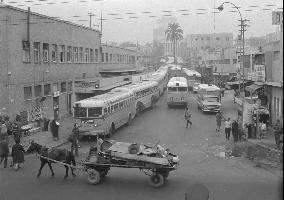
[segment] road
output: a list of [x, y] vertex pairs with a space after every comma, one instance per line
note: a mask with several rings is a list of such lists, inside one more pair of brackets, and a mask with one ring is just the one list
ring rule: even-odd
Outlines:
[[[134, 120], [131, 126], [121, 128], [113, 135], [113, 139], [132, 142], [155, 143], [160, 140], [160, 144], [167, 144], [170, 149], [179, 155], [181, 161], [178, 170], [171, 173], [167, 181], [163, 187], [157, 189], [149, 186], [148, 181], [149, 178], [137, 169], [111, 169], [108, 175], [103, 182], [98, 185], [88, 185], [86, 179], [86, 174], [79, 173], [75, 179], [70, 177], [66, 180], [63, 179], [65, 168], [54, 164], [55, 178], [50, 178], [50, 172], [48, 168], [44, 168], [41, 177], [38, 179], [35, 177], [40, 164], [39, 160], [34, 156], [28, 156], [24, 165], [19, 171], [15, 172], [10, 169], [0, 169], [0, 200], [28, 199], [29, 200], [57, 200], [61, 199], [75, 200], [82, 199], [87, 200], [91, 199], [108, 200], [126, 200], [130, 199], [141, 200], [183, 200], [186, 190], [194, 184], [199, 183], [204, 185], [208, 188], [211, 200], [271, 200], [282, 199], [280, 193], [282, 189], [281, 183], [282, 177], [282, 171], [278, 170], [269, 170], [259, 167], [242, 157], [222, 157], [218, 156], [220, 152], [224, 152], [225, 148], [230, 145], [232, 141], [225, 142], [225, 135], [217, 136], [215, 132], [215, 116], [201, 113], [197, 108], [194, 94], [190, 99], [190, 109], [192, 113], [192, 120], [193, 124], [190, 128], [185, 128], [184, 114], [184, 108], [174, 108], [168, 109], [166, 105], [166, 96], [164, 95], [154, 108], [145, 112]], [[232, 103], [232, 97], [227, 93], [223, 101], [225, 116], [235, 117], [236, 113], [236, 109]], [[88, 147], [88, 142], [82, 142], [80, 152], [86, 152]]]

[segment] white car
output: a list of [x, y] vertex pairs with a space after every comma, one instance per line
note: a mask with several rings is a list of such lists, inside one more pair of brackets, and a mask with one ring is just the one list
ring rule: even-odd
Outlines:
[[197, 93], [198, 91], [198, 85], [199, 87], [200, 83], [194, 83], [193, 86], [193, 93]]

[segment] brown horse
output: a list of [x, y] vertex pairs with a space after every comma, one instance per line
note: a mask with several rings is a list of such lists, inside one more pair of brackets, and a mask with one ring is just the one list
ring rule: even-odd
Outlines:
[[[66, 149], [63, 149], [53, 148], [49, 150], [47, 147], [43, 147], [42, 145], [38, 144], [33, 141], [31, 141], [30, 145], [26, 152], [29, 153], [37, 152], [41, 157], [40, 156], [41, 165], [37, 175], [37, 179], [41, 174], [42, 168], [43, 168], [46, 163], [47, 163], [49, 167], [52, 174], [52, 177], [54, 177], [54, 172], [52, 168], [51, 163], [55, 163], [53, 161], [46, 159], [49, 158], [53, 160], [62, 162], [67, 164], [70, 165], [76, 166], [76, 164], [74, 156], [71, 152]], [[64, 178], [67, 178], [68, 176], [69, 167], [66, 165], [64, 165], [66, 172]], [[70, 167], [73, 177], [77, 176], [73, 173], [73, 169], [74, 168]], [[46, 158], [44, 158], [42, 157], [46, 157]]]

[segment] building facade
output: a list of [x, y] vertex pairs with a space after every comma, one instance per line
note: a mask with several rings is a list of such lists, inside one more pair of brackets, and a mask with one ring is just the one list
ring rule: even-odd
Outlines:
[[187, 47], [193, 50], [204, 50], [209, 49], [211, 50], [223, 48], [228, 48], [233, 46], [233, 34], [231, 33], [214, 33], [210, 34], [190, 34], [186, 36], [186, 39]]
[[[25, 10], [2, 4], [0, 6], [0, 105], [0, 113], [8, 114], [13, 121], [18, 114], [26, 121], [35, 121], [42, 117], [51, 118], [62, 117], [71, 113], [73, 108], [73, 103], [78, 95], [81, 91], [75, 89], [75, 83], [79, 82], [96, 83], [100, 78], [99, 70], [114, 68], [113, 69], [134, 67], [138, 56], [133, 51], [109, 47], [101, 44], [101, 34], [99, 31], [69, 22]], [[108, 84], [112, 81], [100, 81], [100, 85], [95, 85], [96, 89], [104, 87], [104, 83]], [[85, 89], [89, 84], [83, 84]]]

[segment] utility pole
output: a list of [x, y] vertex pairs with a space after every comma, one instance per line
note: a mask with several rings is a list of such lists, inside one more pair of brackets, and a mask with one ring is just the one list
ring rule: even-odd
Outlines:
[[102, 11], [101, 12], [100, 23], [101, 33], [102, 36], [102, 29], [103, 31], [102, 22], [103, 18], [102, 17]]
[[88, 13], [88, 14], [90, 18], [89, 24], [90, 23], [89, 25], [91, 29], [92, 27], [92, 17], [95, 16], [93, 13]]
[[[244, 88], [245, 82], [244, 84], [245, 74], [244, 66], [245, 56], [245, 31], [247, 31], [246, 27], [249, 26], [245, 23], [249, 21], [249, 20], [246, 19], [240, 19], [242, 20], [238, 20], [242, 23], [239, 25], [241, 29], [238, 31], [240, 31], [241, 41], [242, 39], [242, 44], [240, 44], [240, 51], [237, 53], [240, 53], [240, 57], [242, 57], [242, 67], [241, 65], [242, 71], [242, 77], [241, 75], [241, 71], [240, 74], [240, 79], [241, 77], [243, 78], [242, 83], [243, 87], [242, 89], [243, 93], [245, 90], [245, 86]], [[239, 92], [240, 90], [240, 85], [239, 87]]]

